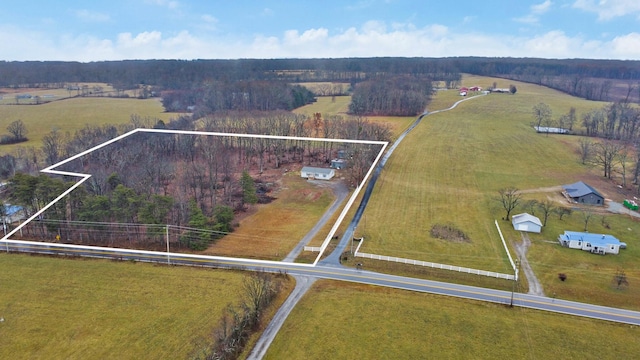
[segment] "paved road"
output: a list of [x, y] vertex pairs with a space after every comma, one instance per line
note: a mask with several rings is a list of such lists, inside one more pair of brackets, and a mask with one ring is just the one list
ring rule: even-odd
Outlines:
[[1, 240], [0, 250], [38, 252], [51, 254], [132, 260], [163, 263], [168, 261], [175, 265], [200, 266], [274, 272], [285, 272], [293, 276], [299, 276], [353, 282], [463, 298], [528, 308], [636, 325], [640, 326], [640, 312], [607, 307], [544, 297], [498, 290], [391, 275], [343, 267], [288, 263], [273, 261], [265, 261], [204, 256], [187, 254], [169, 254], [160, 252], [140, 251], [125, 249], [97, 248], [89, 247], [80, 250], [77, 246], [57, 244], [53, 245], [7, 240]]

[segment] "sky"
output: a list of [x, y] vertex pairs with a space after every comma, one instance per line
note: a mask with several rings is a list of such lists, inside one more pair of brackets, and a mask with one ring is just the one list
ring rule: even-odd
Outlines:
[[127, 0], [76, 1], [29, 0], [7, 2], [0, 7], [0, 60], [10, 61], [51, 60], [83, 62], [134, 59], [181, 59], [300, 58], [389, 57], [449, 57], [453, 56], [574, 58], [640, 60], [640, 0], [395, 0], [326, 0], [304, 1], [282, 0]]

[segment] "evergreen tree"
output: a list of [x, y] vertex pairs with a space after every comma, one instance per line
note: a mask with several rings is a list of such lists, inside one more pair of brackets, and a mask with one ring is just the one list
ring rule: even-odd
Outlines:
[[240, 181], [241, 186], [243, 194], [243, 207], [245, 203], [252, 204], [257, 203], [258, 199], [256, 191], [255, 183], [247, 171], [245, 170], [242, 174]]

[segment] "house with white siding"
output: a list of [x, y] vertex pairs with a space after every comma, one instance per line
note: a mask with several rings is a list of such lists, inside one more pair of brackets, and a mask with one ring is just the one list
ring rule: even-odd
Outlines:
[[335, 170], [331, 168], [322, 168], [305, 166], [301, 170], [301, 178], [314, 179], [329, 180], [335, 176]]
[[562, 246], [574, 249], [578, 249], [601, 255], [610, 254], [618, 254], [620, 249], [626, 249], [626, 243], [620, 241], [612, 235], [590, 233], [569, 231], [566, 231], [558, 237], [558, 240]]

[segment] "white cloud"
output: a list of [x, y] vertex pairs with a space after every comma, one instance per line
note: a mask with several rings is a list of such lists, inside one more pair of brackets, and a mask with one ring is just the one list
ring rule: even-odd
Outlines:
[[531, 11], [536, 14], [542, 14], [547, 12], [551, 7], [553, 3], [549, 0], [547, 0], [542, 3], [533, 5], [531, 7]]
[[573, 4], [574, 8], [580, 9], [589, 12], [597, 13], [599, 21], [607, 21], [617, 17], [628, 15], [633, 15], [640, 16], [640, 1], [636, 0], [600, 0], [596, 2], [595, 0], [576, 0]]
[[171, 9], [176, 9], [180, 7], [180, 3], [178, 1], [170, 0], [145, 0], [145, 2], [150, 4], [168, 8]]
[[201, 19], [205, 22], [210, 24], [214, 24], [218, 22], [218, 19], [211, 15], [207, 14], [203, 14], [201, 17]]
[[80, 9], [82, 10], [77, 10], [74, 12], [76, 17], [83, 21], [88, 22], [106, 22], [110, 20], [110, 16], [107, 14], [105, 14], [97, 12], [84, 9]]
[[391, 56], [422, 57], [473, 56], [507, 57], [582, 58], [621, 59], [640, 59], [640, 33], [635, 32], [608, 39], [590, 39], [579, 36], [571, 36], [561, 31], [557, 31], [528, 35], [500, 35], [485, 33], [480, 29], [473, 32], [458, 32], [445, 26], [437, 24], [421, 27], [410, 24], [387, 24], [383, 22], [371, 21], [359, 28], [353, 27], [339, 31], [333, 31], [322, 27], [303, 30], [291, 29], [278, 36], [255, 35], [250, 38], [244, 38], [195, 34], [185, 31], [170, 33], [151, 30], [137, 33], [123, 32], [112, 38], [102, 38], [86, 35], [73, 35], [59, 36], [8, 26], [0, 25], [0, 37], [13, 39], [0, 48], [0, 60], [51, 60], [90, 61], [136, 59], [260, 58], [281, 58], [286, 57], [319, 58]]
[[617, 37], [612, 40], [612, 51], [616, 56], [617, 58], [628, 59], [640, 59], [640, 33], [635, 32], [622, 36]]
[[514, 18], [513, 20], [520, 23], [529, 24], [536, 24], [539, 22], [539, 18], [536, 16], [532, 14], [530, 14], [522, 17]]

